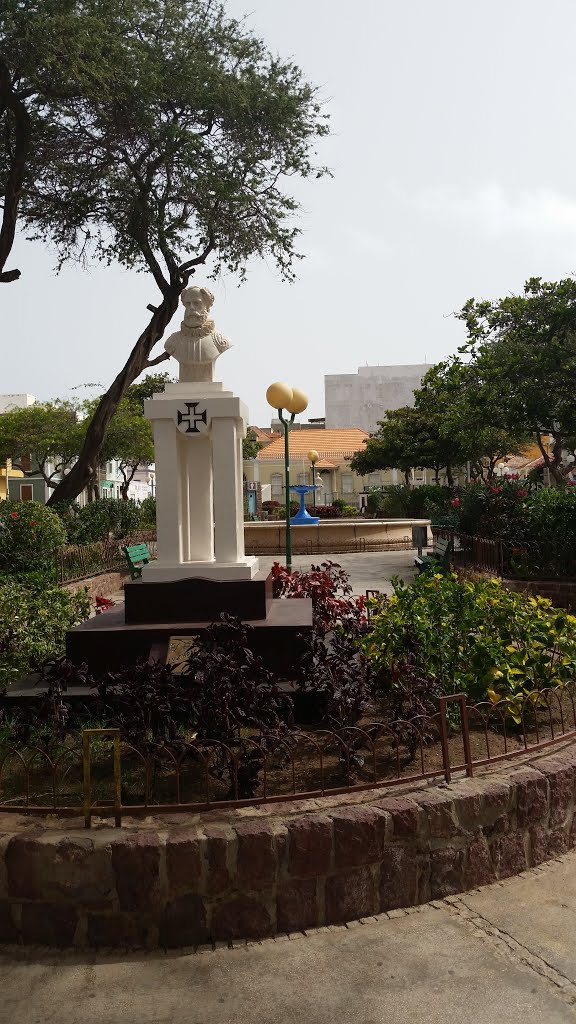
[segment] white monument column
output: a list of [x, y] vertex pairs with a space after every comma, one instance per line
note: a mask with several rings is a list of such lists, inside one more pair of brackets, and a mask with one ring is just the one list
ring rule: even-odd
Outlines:
[[228, 340], [216, 331], [208, 316], [214, 298], [207, 289], [194, 287], [185, 290], [181, 298], [187, 310], [179, 331], [169, 337], [164, 348], [180, 362], [180, 380], [145, 402], [145, 416], [153, 422], [155, 443], [158, 558], [143, 568], [142, 583], [201, 578], [217, 581], [252, 580], [259, 570], [257, 558], [245, 556], [242, 440], [246, 432], [248, 412], [243, 403], [220, 383], [213, 381], [213, 365], [219, 354], [231, 346]]

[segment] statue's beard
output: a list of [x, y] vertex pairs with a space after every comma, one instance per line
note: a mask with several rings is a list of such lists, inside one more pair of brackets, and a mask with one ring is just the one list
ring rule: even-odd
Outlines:
[[201, 313], [193, 310], [188, 310], [185, 315], [182, 324], [183, 327], [194, 332], [198, 337], [210, 333], [214, 330], [214, 321], [208, 319], [208, 312], [205, 311]]

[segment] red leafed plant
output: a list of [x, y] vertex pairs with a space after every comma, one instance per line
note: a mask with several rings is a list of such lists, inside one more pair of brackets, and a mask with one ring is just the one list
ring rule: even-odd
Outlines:
[[312, 565], [309, 572], [296, 570], [289, 574], [286, 568], [277, 563], [272, 566], [273, 584], [273, 594], [275, 598], [308, 598], [312, 600], [315, 632], [323, 635], [340, 625], [351, 631], [365, 624], [367, 617], [365, 606], [365, 597], [352, 597], [352, 588], [347, 574], [338, 563], [327, 561], [318, 566]]
[[101, 596], [97, 595], [95, 598], [95, 614], [97, 615], [101, 614], [111, 607], [115, 606], [116, 602], [111, 599]]

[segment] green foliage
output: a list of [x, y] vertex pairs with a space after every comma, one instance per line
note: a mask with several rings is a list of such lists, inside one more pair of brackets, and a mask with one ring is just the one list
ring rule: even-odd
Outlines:
[[142, 518], [141, 509], [133, 500], [125, 501], [121, 499], [101, 499], [76, 510], [73, 515], [65, 520], [69, 544], [87, 544], [97, 541], [106, 540], [110, 537], [117, 539], [121, 539], [131, 535], [139, 530]]
[[258, 453], [264, 446], [262, 442], [258, 441], [255, 433], [249, 427], [246, 437], [242, 440], [243, 455], [243, 459], [249, 460], [257, 458]]
[[[241, 22], [227, 17], [223, 4], [207, 0], [183, 3], [164, 0], [112, 0], [104, 6], [97, 0], [88, 0], [75, 10], [80, 31], [97, 45], [110, 45], [112, 58], [104, 61], [102, 81], [90, 78], [80, 56], [72, 89], [58, 96], [42, 90], [42, 68], [30, 67], [24, 51], [23, 76], [37, 92], [30, 99], [52, 144], [53, 161], [34, 163], [34, 187], [22, 196], [22, 213], [29, 227], [55, 242], [64, 259], [88, 250], [105, 261], [158, 272], [162, 262], [170, 278], [190, 253], [197, 257], [206, 247], [216, 250], [216, 264], [241, 273], [249, 257], [270, 255], [285, 276], [290, 277], [297, 231], [291, 221], [299, 203], [283, 191], [288, 176], [313, 177], [324, 172], [313, 164], [312, 146], [327, 130], [316, 93], [293, 63], [279, 59]], [[37, 15], [36, 4], [22, 2], [19, 30], [26, 34]], [[10, 24], [0, 26], [0, 43], [10, 40]]]
[[451, 509], [451, 502], [454, 496], [454, 492], [451, 488], [434, 485], [421, 485], [417, 487], [408, 487], [404, 485], [390, 485], [369, 493], [367, 503], [370, 514], [380, 518], [428, 518], [443, 515]]
[[[32, 472], [39, 471], [48, 485], [55, 488], [57, 477], [70, 466], [81, 450], [86, 427], [79, 417], [79, 409], [74, 403], [58, 400], [48, 403], [36, 403], [31, 406], [9, 410], [0, 416], [0, 462], [11, 458], [15, 468], [23, 469], [22, 456], [31, 457]], [[47, 464], [52, 460], [52, 466]]]
[[142, 529], [156, 528], [156, 497], [151, 495], [142, 500], [140, 507], [140, 525]]
[[50, 564], [55, 549], [66, 542], [66, 531], [62, 521], [56, 513], [37, 502], [25, 502], [17, 503], [2, 500], [0, 504], [0, 571], [24, 572]]
[[30, 574], [27, 578], [0, 578], [0, 686], [7, 686], [30, 671], [37, 669], [46, 658], [63, 652], [66, 630], [89, 616], [89, 602], [85, 591], [71, 594], [55, 585], [50, 585], [42, 575]]
[[[571, 278], [555, 283], [544, 282], [539, 277], [526, 281], [522, 295], [509, 295], [493, 302], [469, 300], [458, 315], [467, 327], [468, 341], [461, 351], [467, 353], [479, 400], [490, 394], [490, 404], [485, 413], [485, 422], [490, 423], [493, 412], [498, 410], [497, 424], [535, 436], [541, 448], [544, 461], [558, 484], [564, 483], [567, 466], [562, 464], [562, 450], [569, 447], [576, 435], [576, 404], [574, 400], [574, 381], [576, 377], [576, 281]], [[552, 437], [552, 456], [547, 451], [543, 435]]]
[[423, 574], [407, 587], [396, 579], [393, 594], [372, 621], [372, 631], [362, 642], [362, 650], [389, 685], [409, 666], [418, 677], [432, 680], [446, 694], [464, 690], [473, 701], [520, 695], [574, 679], [576, 668], [576, 618], [561, 610], [552, 608], [550, 601], [514, 593], [506, 589], [498, 579], [460, 582], [455, 575]]

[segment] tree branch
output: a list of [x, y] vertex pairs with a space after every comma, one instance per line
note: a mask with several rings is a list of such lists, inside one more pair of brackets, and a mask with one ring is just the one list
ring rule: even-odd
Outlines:
[[153, 359], [146, 362], [144, 366], [145, 369], [152, 367], [170, 358], [169, 353], [163, 352], [162, 354]]

